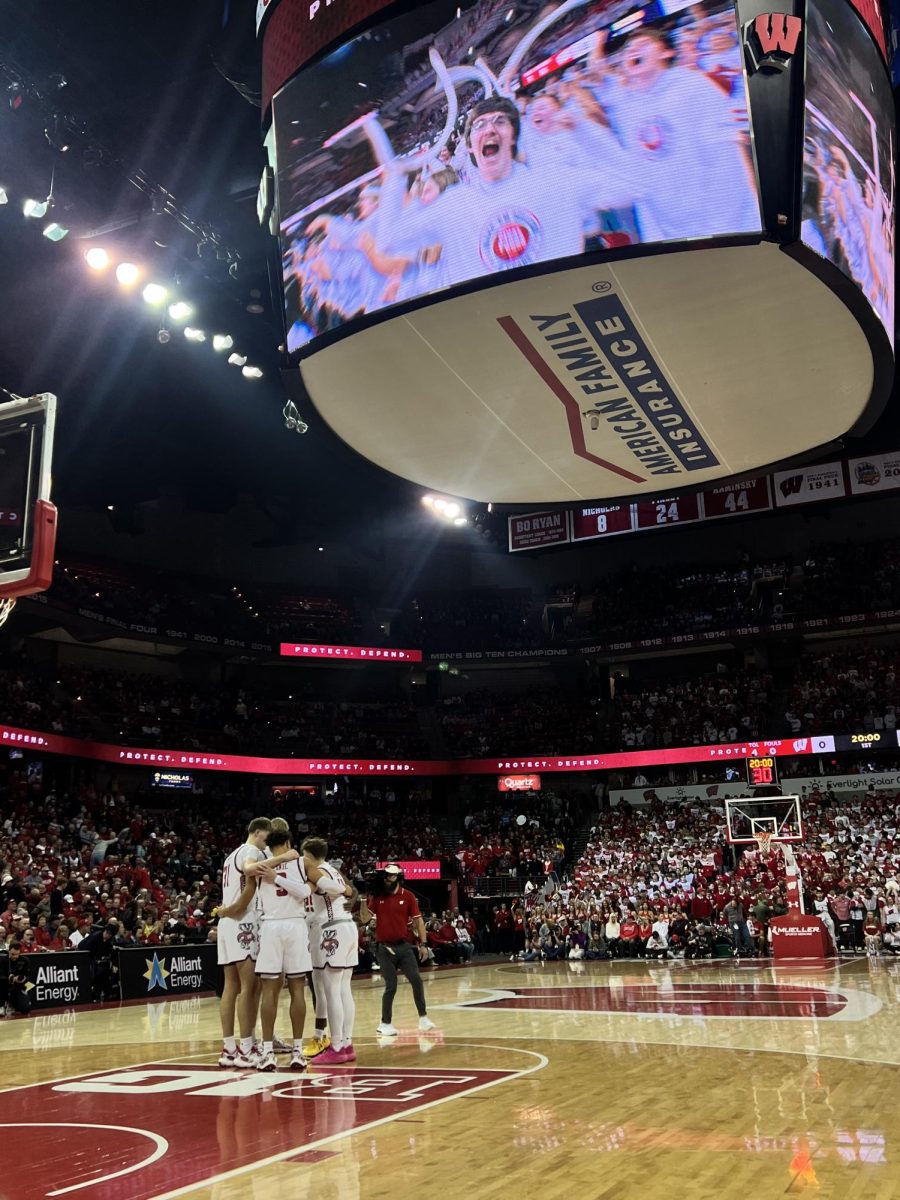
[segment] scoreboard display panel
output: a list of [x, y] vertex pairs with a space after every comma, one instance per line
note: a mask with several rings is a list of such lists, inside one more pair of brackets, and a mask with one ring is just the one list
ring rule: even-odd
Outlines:
[[779, 781], [778, 776], [777, 761], [774, 756], [751, 757], [746, 760], [748, 786], [755, 787], [777, 785]]

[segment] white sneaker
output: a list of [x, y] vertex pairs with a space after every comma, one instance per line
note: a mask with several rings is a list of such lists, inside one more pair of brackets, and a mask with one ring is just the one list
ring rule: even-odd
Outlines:
[[292, 1050], [292, 1045], [276, 1036], [273, 1040], [273, 1049], [275, 1053], [290, 1053]]
[[428, 1032], [435, 1029], [436, 1027], [435, 1023], [426, 1016], [419, 1017], [418, 1027], [421, 1032]]
[[302, 1053], [298, 1051], [292, 1051], [289, 1067], [291, 1071], [306, 1071], [308, 1065], [306, 1059]]
[[235, 1067], [236, 1063], [237, 1051], [233, 1052], [230, 1052], [223, 1048], [223, 1049], [218, 1060], [218, 1066], [224, 1068], [230, 1069]]
[[391, 1024], [382, 1022], [376, 1027], [376, 1032], [379, 1036], [386, 1037], [393, 1037], [398, 1036], [398, 1029]]
[[254, 1048], [245, 1054], [239, 1047], [232, 1062], [233, 1067], [240, 1070], [248, 1070], [257, 1068], [259, 1060], [259, 1055]]
[[256, 1069], [262, 1072], [272, 1072], [276, 1070], [278, 1065], [273, 1052], [267, 1052], [262, 1055], [257, 1064]]

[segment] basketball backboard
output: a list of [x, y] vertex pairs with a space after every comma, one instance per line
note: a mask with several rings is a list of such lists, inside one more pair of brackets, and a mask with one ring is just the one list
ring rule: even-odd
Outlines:
[[51, 475], [56, 408], [56, 396], [48, 393], [26, 398], [17, 397], [0, 405], [0, 622], [17, 598], [45, 590], [51, 583], [56, 530], [56, 510], [50, 499]]
[[800, 841], [803, 835], [799, 798], [795, 796], [769, 796], [762, 798], [741, 797], [725, 799], [727, 839], [730, 844], [754, 844], [760, 834], [770, 833], [773, 841], [785, 843]]

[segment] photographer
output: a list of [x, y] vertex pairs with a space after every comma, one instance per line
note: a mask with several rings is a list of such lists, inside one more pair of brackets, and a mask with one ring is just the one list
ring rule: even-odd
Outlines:
[[[401, 885], [402, 871], [396, 864], [389, 864], [371, 882], [366, 900], [361, 906], [360, 916], [363, 923], [375, 918], [376, 955], [384, 982], [381, 1022], [376, 1032], [383, 1037], [396, 1037], [399, 1031], [392, 1025], [392, 1007], [397, 988], [397, 970], [401, 970], [410, 983], [419, 1017], [419, 1030], [426, 1032], [434, 1028], [434, 1024], [428, 1017], [423, 987], [417, 963], [427, 959], [427, 942], [425, 926], [416, 897]], [[413, 939], [418, 943], [414, 950]]]
[[9, 946], [8, 954], [0, 957], [0, 1015], [11, 1010], [23, 1016], [27, 1016], [31, 1009], [31, 1003], [26, 990], [27, 979], [25, 962], [22, 957], [21, 946], [18, 941], [12, 941]]

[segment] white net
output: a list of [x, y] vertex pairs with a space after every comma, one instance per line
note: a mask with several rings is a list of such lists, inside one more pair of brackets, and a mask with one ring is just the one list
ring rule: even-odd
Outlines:
[[0, 598], [0, 626], [2, 626], [9, 616], [15, 606], [16, 600], [11, 596], [6, 598]]
[[761, 830], [754, 833], [754, 838], [757, 844], [759, 853], [761, 857], [768, 857], [771, 852], [773, 843], [774, 835], [771, 831], [765, 831]]

